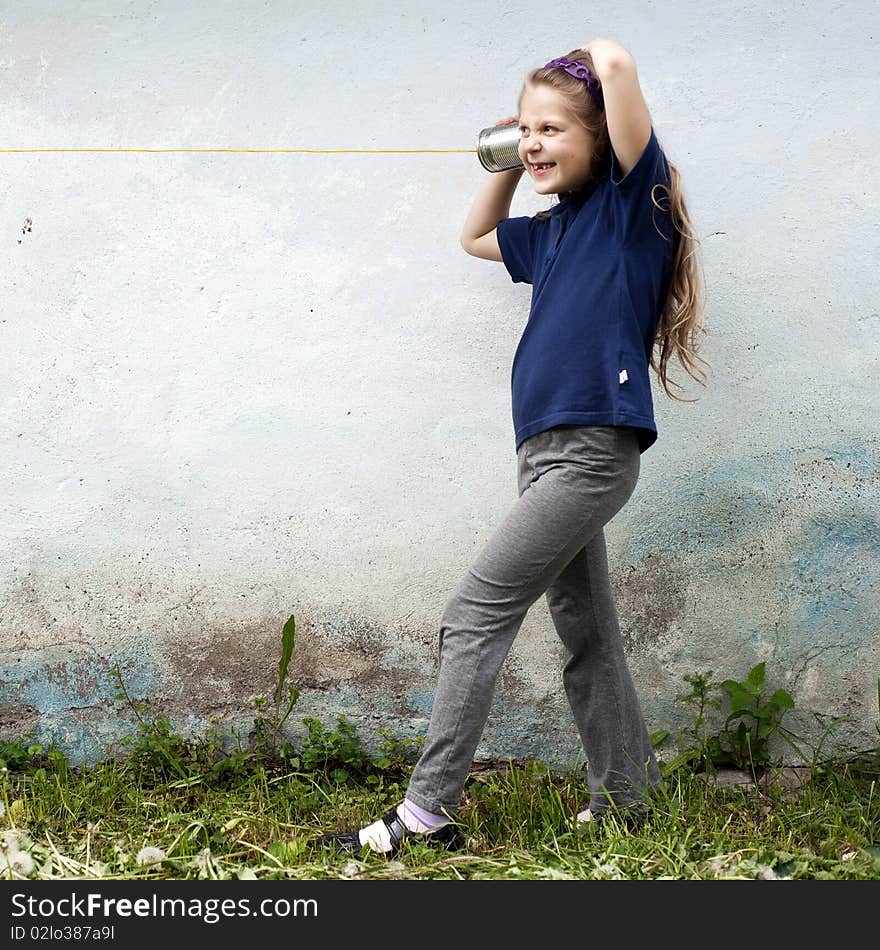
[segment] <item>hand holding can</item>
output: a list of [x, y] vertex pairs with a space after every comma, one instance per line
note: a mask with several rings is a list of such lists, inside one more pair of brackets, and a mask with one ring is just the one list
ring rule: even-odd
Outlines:
[[494, 127], [481, 129], [478, 136], [477, 155], [482, 165], [487, 171], [497, 172], [524, 167], [518, 152], [518, 144], [521, 136], [518, 117], [514, 116], [499, 120]]

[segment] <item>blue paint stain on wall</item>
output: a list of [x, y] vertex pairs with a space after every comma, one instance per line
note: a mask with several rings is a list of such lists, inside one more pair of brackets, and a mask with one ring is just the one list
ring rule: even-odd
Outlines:
[[[95, 655], [92, 651], [66, 647], [59, 649], [41, 651], [39, 667], [24, 663], [0, 667], [0, 679], [3, 683], [6, 702], [35, 707], [42, 714], [63, 713], [72, 708], [113, 704], [119, 688], [112, 671], [116, 661]], [[121, 660], [119, 664], [127, 691], [133, 697], [148, 697], [154, 695], [163, 677], [160, 670], [151, 662], [146, 662], [142, 654], [135, 659]]]
[[133, 700], [155, 697], [165, 678], [152, 656], [139, 650], [115, 657], [102, 656], [88, 646], [73, 643], [45, 649], [29, 658], [29, 650], [0, 666], [0, 680], [3, 684], [3, 703], [14, 711], [15, 707], [35, 710], [39, 716], [28, 733], [43, 744], [55, 743], [74, 764], [93, 760], [111, 744], [136, 730], [135, 715], [125, 701], [115, 698], [121, 689], [112, 671], [117, 663], [127, 692]]
[[[636, 493], [631, 510], [626, 512], [628, 540], [634, 555], [640, 559], [647, 551], [663, 550], [688, 560], [702, 575], [724, 568], [730, 548], [758, 539], [777, 528], [781, 518], [803, 509], [809, 518], [809, 506], [803, 503], [808, 497], [829, 508], [848, 504], [864, 495], [875, 496], [864, 483], [875, 481], [880, 467], [880, 456], [866, 445], [847, 445], [833, 449], [829, 448], [779, 451], [696, 467], [649, 494]], [[713, 548], [718, 550], [721, 564], [716, 564]], [[842, 542], [854, 536], [847, 530]], [[862, 535], [854, 535], [860, 544]]]
[[633, 547], [639, 552], [662, 550], [690, 558], [694, 554], [707, 560], [699, 566], [700, 571], [712, 573], [717, 569], [712, 559], [712, 549], [725, 549], [744, 542], [761, 533], [779, 505], [779, 500], [791, 486], [793, 464], [790, 456], [778, 457], [772, 455], [731, 460], [696, 468], [647, 494], [636, 494], [634, 507], [628, 514]]
[[845, 469], [849, 469], [854, 476], [876, 479], [878, 471], [880, 471], [880, 456], [875, 452], [871, 451], [867, 444], [852, 444], [840, 448], [827, 450], [822, 458], [836, 463]]
[[875, 593], [880, 587], [880, 524], [873, 514], [860, 506], [849, 505], [816, 516], [804, 524], [800, 533], [793, 541], [793, 554], [790, 567], [790, 592], [795, 599], [791, 617], [793, 629], [809, 644], [856, 646], [860, 628], [879, 612]]
[[432, 707], [435, 693], [433, 689], [426, 690], [414, 688], [407, 691], [407, 702], [412, 709], [429, 717]]

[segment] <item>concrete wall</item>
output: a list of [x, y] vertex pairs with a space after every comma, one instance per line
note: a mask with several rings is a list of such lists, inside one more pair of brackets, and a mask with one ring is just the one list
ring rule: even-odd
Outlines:
[[[103, 755], [134, 723], [113, 698], [116, 663], [132, 696], [148, 699], [182, 731], [202, 731], [211, 719], [246, 730], [255, 696], [273, 689], [282, 623], [294, 613], [299, 633], [291, 673], [303, 693], [291, 722], [347, 714], [370, 743], [380, 727], [413, 736], [425, 728], [434, 685], [437, 627], [447, 596], [517, 496], [508, 373], [528, 311], [529, 287], [511, 283], [502, 265], [469, 258], [457, 243], [462, 224], [485, 174], [473, 153], [61, 153], [2, 153], [2, 342], [0, 508], [0, 733], [55, 738], [79, 761]], [[769, 683], [793, 693], [802, 735], [819, 735], [813, 712], [852, 718], [835, 734], [856, 744], [876, 743], [880, 545], [878, 541], [878, 197], [876, 4], [553, 3], [326, 2], [35, 1], [0, 4], [0, 146], [15, 148], [475, 148], [477, 130], [512, 112], [526, 70], [597, 36], [614, 37], [634, 53], [659, 140], [680, 170], [704, 254], [710, 388], [687, 384], [691, 405], [671, 402], [654, 383], [659, 440], [644, 456], [637, 492], [607, 530], [610, 563], [631, 664], [651, 729], [677, 729], [691, 720], [674, 698], [696, 670], [739, 679], [763, 659]], [[480, 754], [577, 761], [581, 752], [560, 683], [560, 649], [543, 599], [530, 610], [501, 677]], [[549, 206], [522, 181], [511, 213], [530, 214]]]

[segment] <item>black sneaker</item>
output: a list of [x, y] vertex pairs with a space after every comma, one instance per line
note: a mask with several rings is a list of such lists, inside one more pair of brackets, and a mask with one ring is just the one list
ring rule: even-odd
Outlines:
[[[450, 822], [433, 831], [423, 832], [413, 832], [400, 820], [396, 808], [381, 817], [388, 831], [391, 841], [391, 849], [382, 853], [388, 856], [397, 854], [405, 840], [429, 844], [440, 844], [451, 850], [463, 847], [464, 837], [458, 826], [454, 822]], [[347, 831], [321, 835], [317, 840], [321, 846], [354, 853], [359, 853], [364, 850], [374, 850], [367, 844], [361, 845], [359, 831]]]

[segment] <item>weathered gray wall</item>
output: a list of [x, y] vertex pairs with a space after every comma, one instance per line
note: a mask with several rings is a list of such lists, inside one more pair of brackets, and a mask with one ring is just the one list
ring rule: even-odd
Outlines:
[[[437, 626], [448, 594], [517, 496], [508, 371], [528, 310], [528, 287], [512, 284], [502, 266], [465, 256], [457, 237], [484, 173], [473, 154], [72, 153], [2, 154], [2, 342], [0, 508], [2, 735], [56, 738], [79, 760], [99, 756], [133, 725], [113, 699], [112, 666], [120, 664], [130, 694], [149, 699], [182, 730], [202, 730], [212, 716], [246, 729], [254, 695], [272, 690], [282, 624], [292, 612], [299, 622], [292, 678], [304, 692], [293, 717], [348, 715], [369, 740], [381, 726], [412, 735], [424, 729], [433, 690]], [[842, 736], [858, 745], [875, 738], [880, 572], [878, 398], [877, 4], [575, 3], [331, 2], [56, 2], [0, 3], [0, 145], [4, 148], [474, 148], [478, 130], [512, 111], [526, 70], [597, 36], [616, 38], [634, 53], [659, 140], [683, 175], [690, 210], [703, 244], [711, 386], [686, 386], [694, 405], [674, 404], [654, 385], [659, 441], [643, 458], [640, 486], [606, 533], [623, 630], [650, 728], [679, 728], [689, 717], [674, 701], [684, 674], [709, 669], [738, 679], [762, 659], [770, 682], [794, 694], [804, 733], [818, 734], [811, 712], [851, 716]], [[506, 665], [480, 755], [529, 755], [565, 763], [581, 754], [560, 684], [560, 650], [543, 599], [532, 608]], [[522, 181], [511, 213], [529, 215], [548, 205]]]

